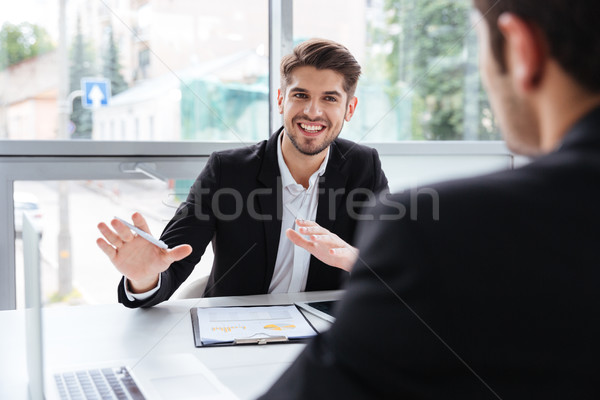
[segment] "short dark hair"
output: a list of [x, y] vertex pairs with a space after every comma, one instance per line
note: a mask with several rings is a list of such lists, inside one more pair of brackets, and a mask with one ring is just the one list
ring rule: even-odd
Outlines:
[[344, 79], [344, 89], [347, 94], [349, 99], [354, 95], [361, 71], [361, 67], [354, 57], [346, 47], [333, 41], [324, 39], [310, 39], [299, 44], [295, 47], [292, 53], [283, 57], [280, 65], [281, 87], [285, 88], [289, 83], [292, 71], [296, 68], [304, 66], [311, 66], [319, 70], [330, 69], [342, 75]]
[[550, 54], [573, 79], [590, 92], [600, 92], [600, 28], [598, 27], [599, 5], [597, 0], [473, 0], [475, 6], [487, 21], [490, 31], [491, 46], [494, 56], [504, 72], [506, 68], [506, 61], [504, 57], [504, 38], [497, 25], [498, 19], [501, 14], [508, 12], [515, 14], [524, 20], [537, 26], [546, 37]]

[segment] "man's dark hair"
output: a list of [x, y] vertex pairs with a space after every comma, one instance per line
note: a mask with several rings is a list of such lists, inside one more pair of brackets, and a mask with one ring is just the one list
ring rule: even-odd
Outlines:
[[361, 67], [353, 56], [346, 47], [336, 42], [324, 39], [312, 39], [301, 43], [294, 48], [293, 53], [283, 57], [280, 64], [281, 88], [284, 89], [289, 83], [292, 71], [296, 68], [304, 66], [311, 66], [319, 70], [329, 69], [341, 74], [344, 78], [344, 89], [347, 94], [349, 99], [353, 97], [361, 71]]
[[509, 12], [538, 27], [547, 40], [550, 54], [572, 78], [585, 88], [591, 92], [600, 92], [600, 26], [600, 5], [597, 0], [474, 0], [474, 5], [485, 18], [488, 24], [490, 31], [491, 46], [494, 56], [504, 72], [506, 68], [506, 61], [504, 57], [504, 38], [497, 25], [498, 17], [505, 12]]

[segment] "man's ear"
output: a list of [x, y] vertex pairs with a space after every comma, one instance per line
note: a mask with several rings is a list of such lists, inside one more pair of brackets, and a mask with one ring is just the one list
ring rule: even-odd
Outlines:
[[354, 114], [355, 111], [357, 106], [357, 98], [355, 95], [348, 103], [345, 119], [348, 123], [349, 122]]
[[527, 92], [537, 87], [542, 77], [544, 66], [546, 59], [546, 51], [544, 38], [540, 31], [533, 25], [525, 21], [516, 15], [509, 13], [503, 13], [498, 20], [498, 27], [505, 39], [505, 56], [508, 72], [515, 78], [516, 90]]
[[279, 112], [281, 114], [283, 114], [283, 95], [280, 87], [277, 92], [277, 100]]

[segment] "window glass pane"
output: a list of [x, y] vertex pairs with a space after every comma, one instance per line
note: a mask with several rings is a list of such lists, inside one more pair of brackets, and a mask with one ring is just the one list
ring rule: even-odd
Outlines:
[[[227, 0], [198, 2], [189, 0], [110, 0], [100, 1], [74, 0], [66, 1], [65, 18], [59, 21], [59, 1], [22, 0], [0, 3], [0, 139], [44, 139], [89, 138], [99, 140], [155, 140], [159, 141], [198, 140], [225, 140], [251, 142], [268, 137], [268, 0]], [[61, 26], [66, 29], [66, 51], [69, 63], [66, 82], [61, 79], [59, 56]], [[63, 109], [60, 86], [64, 84], [68, 89]], [[111, 94], [107, 90], [106, 79], [110, 82]], [[60, 129], [62, 115], [65, 128]]]
[[[167, 183], [154, 180], [131, 180], [105, 181], [18, 181], [14, 183], [15, 228], [15, 251], [17, 282], [17, 308], [22, 308], [24, 304], [23, 281], [23, 262], [22, 221], [24, 212], [30, 216], [39, 235], [39, 240], [43, 301], [47, 304], [104, 304], [117, 302], [117, 288], [121, 275], [96, 244], [96, 239], [102, 236], [96, 227], [99, 222], [108, 223], [115, 215], [130, 221], [131, 214], [137, 211], [143, 214], [153, 235], [158, 237], [180, 203], [186, 197], [193, 180], [172, 180]], [[207, 246], [205, 254], [186, 283], [209, 274], [212, 264], [212, 246]]]
[[[471, 0], [367, 0], [353, 1], [335, 0], [320, 2], [306, 1], [294, 1], [294, 43], [313, 37], [321, 37], [335, 40], [347, 46], [364, 69], [357, 89], [358, 107], [352, 121], [346, 124], [342, 135], [347, 138], [360, 141], [441, 140], [500, 140], [499, 134], [479, 79], [478, 69], [477, 40], [474, 25], [477, 21], [472, 17]], [[319, 12], [313, 13], [318, 6]]]

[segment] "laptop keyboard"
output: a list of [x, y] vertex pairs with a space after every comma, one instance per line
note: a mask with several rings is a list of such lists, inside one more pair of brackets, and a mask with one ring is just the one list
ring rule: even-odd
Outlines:
[[115, 368], [110, 368], [94, 369], [61, 373], [54, 376], [61, 399], [70, 400], [145, 400], [137, 385], [125, 367], [119, 367]]

